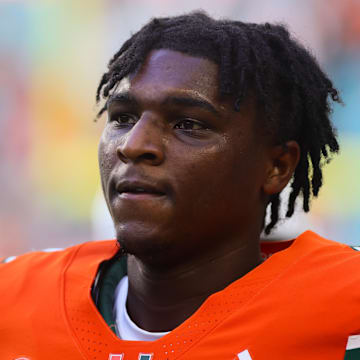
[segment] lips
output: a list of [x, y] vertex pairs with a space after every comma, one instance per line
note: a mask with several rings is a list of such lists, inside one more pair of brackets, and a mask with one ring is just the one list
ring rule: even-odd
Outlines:
[[143, 195], [158, 196], [162, 196], [166, 195], [166, 191], [162, 185], [158, 183], [134, 179], [125, 179], [127, 180], [122, 180], [116, 183], [116, 190], [120, 196], [124, 197], [131, 196], [139, 196]]

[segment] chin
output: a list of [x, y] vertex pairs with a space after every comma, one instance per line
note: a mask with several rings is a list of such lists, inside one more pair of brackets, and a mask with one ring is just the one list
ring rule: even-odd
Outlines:
[[116, 226], [116, 237], [119, 244], [125, 253], [132, 255], [146, 262], [164, 262], [160, 259], [168, 258], [172, 251], [173, 245], [169, 238], [165, 239], [163, 236], [157, 235], [154, 229], [148, 229], [144, 227], [135, 226]]

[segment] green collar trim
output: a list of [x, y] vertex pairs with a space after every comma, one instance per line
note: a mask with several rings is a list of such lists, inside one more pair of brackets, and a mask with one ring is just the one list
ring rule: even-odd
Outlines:
[[356, 360], [360, 359], [360, 350], [358, 347], [357, 349], [347, 350], [346, 351], [345, 355], [344, 360]]
[[100, 264], [98, 273], [95, 280], [91, 293], [96, 306], [107, 324], [116, 335], [116, 324], [113, 312], [115, 289], [120, 281], [127, 273], [127, 257], [124, 256], [119, 257], [115, 257]]

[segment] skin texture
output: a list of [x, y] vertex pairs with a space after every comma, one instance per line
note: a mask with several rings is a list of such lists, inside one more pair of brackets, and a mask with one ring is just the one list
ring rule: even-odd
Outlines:
[[[214, 62], [165, 49], [152, 51], [139, 71], [121, 81], [108, 103], [108, 119], [99, 146], [99, 159], [103, 191], [114, 222], [118, 241], [128, 253], [129, 290], [127, 304], [129, 315], [143, 329], [151, 331], [165, 331], [173, 329], [191, 315], [209, 295], [222, 289], [260, 264], [259, 238], [263, 223], [265, 208], [270, 195], [281, 191], [291, 177], [299, 158], [299, 146], [292, 141], [283, 146], [274, 145], [260, 133], [254, 99], [246, 99], [239, 113], [234, 111], [232, 99], [220, 99], [218, 93], [218, 67]], [[152, 186], [157, 192], [134, 193], [134, 187]]]

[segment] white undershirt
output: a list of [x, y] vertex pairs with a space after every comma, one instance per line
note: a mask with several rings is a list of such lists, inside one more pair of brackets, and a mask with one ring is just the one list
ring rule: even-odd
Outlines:
[[167, 332], [149, 332], [142, 329], [137, 326], [130, 318], [127, 311], [126, 307], [126, 303], [128, 291], [128, 276], [124, 276], [116, 287], [115, 294], [114, 308], [113, 309], [115, 317], [116, 327], [117, 336], [123, 340], [142, 341], [154, 341], [169, 333]]

